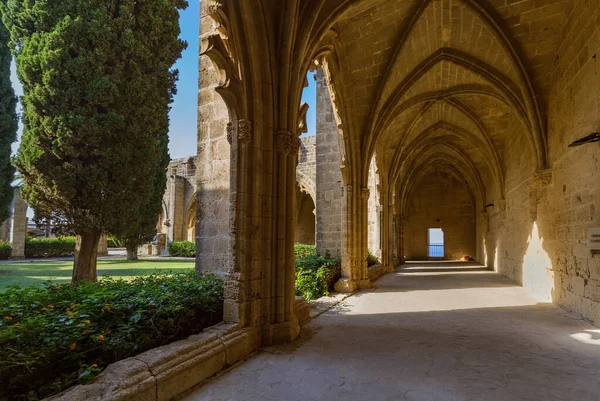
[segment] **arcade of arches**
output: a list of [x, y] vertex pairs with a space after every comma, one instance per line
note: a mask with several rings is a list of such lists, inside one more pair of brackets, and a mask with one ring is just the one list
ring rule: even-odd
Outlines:
[[[407, 258], [426, 258], [427, 228], [443, 228], [448, 259], [469, 256], [525, 288], [541, 300], [550, 301], [593, 322], [600, 323], [600, 256], [587, 248], [587, 229], [600, 226], [600, 143], [570, 148], [569, 143], [600, 130], [600, 66], [596, 56], [600, 48], [600, 9], [593, 0], [276, 0], [208, 0], [201, 2], [201, 40], [197, 177], [197, 270], [221, 272], [226, 278], [225, 320], [256, 331], [261, 344], [283, 343], [297, 338], [299, 325], [295, 310], [293, 245], [300, 215], [309, 215], [308, 193], [316, 208], [316, 244], [342, 257], [342, 277], [335, 288], [342, 293], [372, 287], [366, 260], [369, 248], [379, 257], [384, 271], [391, 272]], [[297, 183], [297, 165], [303, 153], [299, 137], [306, 129], [307, 104], [299, 104], [308, 71], [316, 71], [322, 90], [317, 90], [316, 164], [316, 185]]]

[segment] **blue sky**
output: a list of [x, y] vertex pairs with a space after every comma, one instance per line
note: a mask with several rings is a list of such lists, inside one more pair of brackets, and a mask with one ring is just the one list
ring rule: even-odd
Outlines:
[[[198, 95], [197, 91], [198, 77], [199, 18], [199, 10], [200, 2], [196, 0], [190, 0], [188, 8], [180, 13], [181, 36], [188, 44], [187, 49], [183, 52], [182, 57], [175, 66], [179, 71], [178, 93], [175, 98], [170, 115], [170, 152], [172, 159], [195, 155], [197, 147], [197, 113]], [[309, 135], [315, 135], [315, 106], [316, 99], [314, 75], [310, 73], [308, 78], [309, 86], [304, 91], [302, 101], [306, 101], [310, 106], [307, 118], [309, 127]], [[13, 72], [12, 77], [13, 85], [18, 96], [22, 96], [22, 88], [16, 76], [13, 62]], [[18, 149], [18, 142], [13, 145], [13, 154]]]

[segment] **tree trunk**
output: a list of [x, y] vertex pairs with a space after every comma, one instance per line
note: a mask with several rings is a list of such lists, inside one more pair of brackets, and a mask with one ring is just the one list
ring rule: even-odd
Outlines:
[[101, 230], [97, 229], [93, 229], [88, 231], [84, 232], [77, 236], [74, 264], [72, 279], [72, 283], [77, 285], [83, 280], [90, 282], [97, 280], [97, 259], [98, 245], [101, 234]]
[[127, 260], [132, 261], [136, 261], [138, 260], [137, 251], [137, 245], [129, 245], [129, 243], [126, 247], [127, 251]]

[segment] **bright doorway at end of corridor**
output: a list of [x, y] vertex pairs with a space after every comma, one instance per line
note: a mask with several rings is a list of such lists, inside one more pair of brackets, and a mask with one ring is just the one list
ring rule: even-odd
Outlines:
[[442, 228], [428, 228], [428, 258], [440, 259], [444, 259], [444, 234]]

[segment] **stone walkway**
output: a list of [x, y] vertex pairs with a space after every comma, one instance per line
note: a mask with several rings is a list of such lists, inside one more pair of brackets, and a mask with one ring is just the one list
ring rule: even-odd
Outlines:
[[357, 293], [304, 327], [301, 340], [291, 345], [267, 348], [257, 355], [188, 395], [183, 401], [256, 400], [326, 400], [505, 401], [519, 400], [546, 401], [600, 401], [600, 330], [551, 304], [540, 304], [523, 289], [502, 277], [472, 264], [446, 263], [412, 264], [377, 281], [375, 291]]

